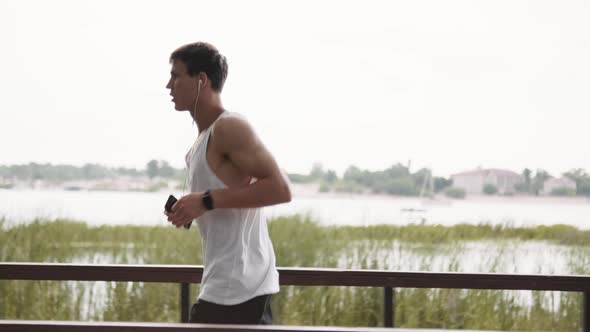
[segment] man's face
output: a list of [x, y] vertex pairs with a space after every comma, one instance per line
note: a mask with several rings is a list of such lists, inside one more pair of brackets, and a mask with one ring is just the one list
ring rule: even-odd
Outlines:
[[170, 94], [174, 103], [176, 110], [191, 110], [195, 101], [197, 90], [197, 76], [193, 77], [188, 75], [186, 66], [182, 61], [176, 60], [172, 62], [171, 76], [166, 88], [170, 90]]

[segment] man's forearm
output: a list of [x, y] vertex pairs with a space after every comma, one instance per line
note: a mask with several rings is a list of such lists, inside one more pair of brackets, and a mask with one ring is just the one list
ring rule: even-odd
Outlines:
[[254, 183], [243, 187], [216, 189], [210, 191], [215, 209], [222, 208], [254, 208], [267, 206], [289, 202], [291, 199], [291, 194], [288, 182], [283, 178], [270, 177], [261, 179]]

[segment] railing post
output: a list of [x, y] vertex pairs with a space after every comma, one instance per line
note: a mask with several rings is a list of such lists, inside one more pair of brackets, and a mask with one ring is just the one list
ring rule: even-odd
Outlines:
[[186, 283], [182, 283], [180, 288], [180, 307], [181, 317], [180, 321], [183, 323], [188, 323], [189, 319], [189, 305], [190, 284]]
[[384, 327], [393, 327], [394, 325], [394, 303], [393, 288], [391, 287], [384, 287]]
[[581, 311], [582, 315], [582, 327], [581, 331], [584, 332], [590, 332], [590, 291], [586, 291], [582, 293], [583, 298], [582, 303], [582, 309]]

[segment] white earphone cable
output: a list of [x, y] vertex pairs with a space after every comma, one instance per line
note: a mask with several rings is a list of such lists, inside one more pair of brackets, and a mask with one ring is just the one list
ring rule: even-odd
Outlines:
[[[196, 115], [197, 105], [200, 95], [201, 84], [201, 80], [199, 78], [197, 88], [197, 94], [193, 108], [193, 125], [197, 124], [196, 123]], [[186, 166], [185, 167], [185, 180], [183, 184], [182, 195], [181, 197], [183, 197], [185, 193], [186, 186], [188, 181], [188, 170]], [[194, 144], [192, 148], [191, 146], [191, 151], [194, 146]]]

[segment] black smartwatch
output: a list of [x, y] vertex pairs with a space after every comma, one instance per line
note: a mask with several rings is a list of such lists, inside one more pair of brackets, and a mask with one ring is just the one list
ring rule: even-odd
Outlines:
[[210, 190], [208, 190], [204, 192], [202, 196], [202, 200], [203, 204], [207, 210], [213, 210], [214, 208], [213, 201]]

